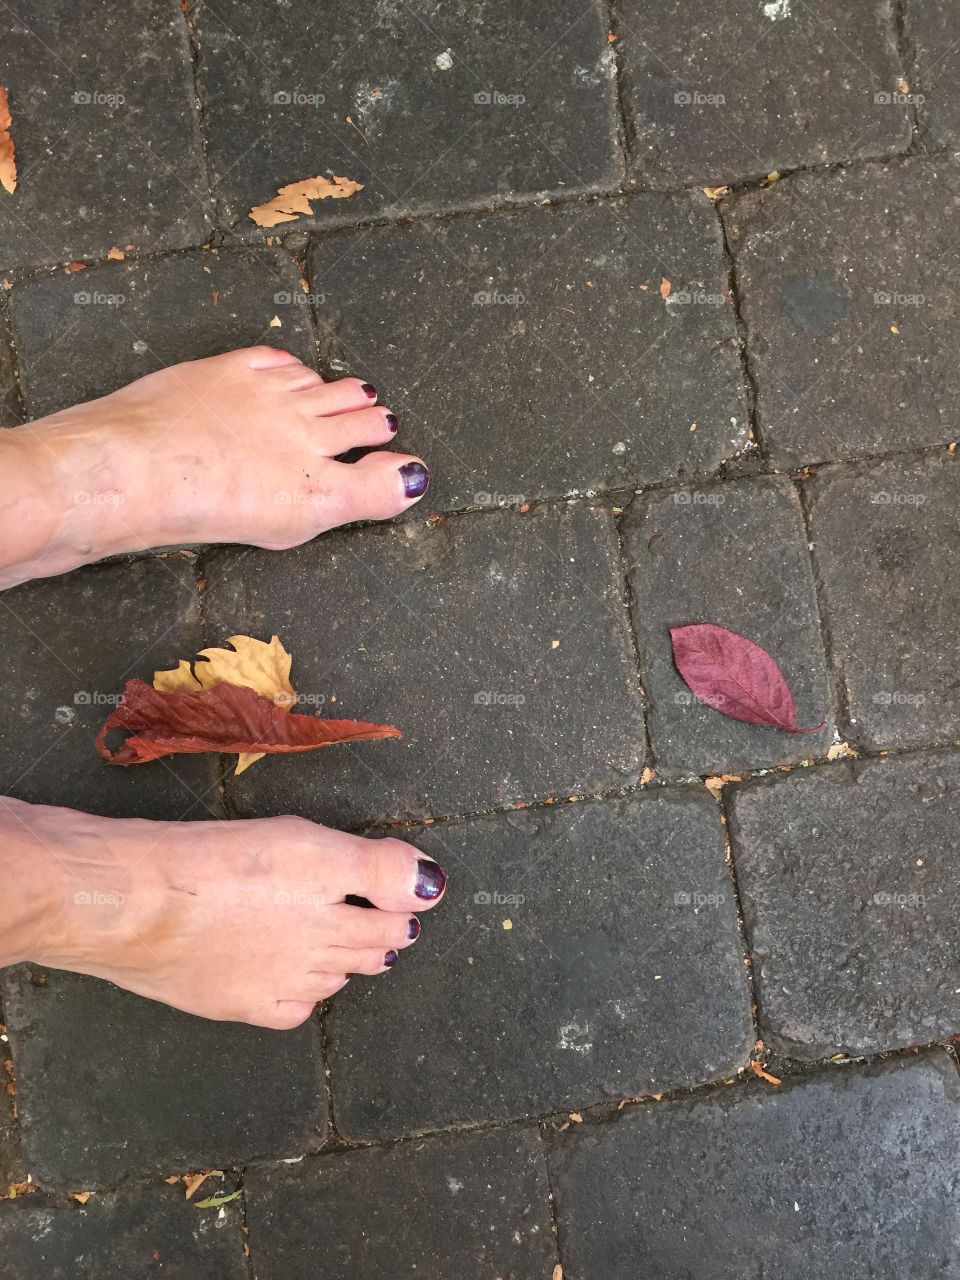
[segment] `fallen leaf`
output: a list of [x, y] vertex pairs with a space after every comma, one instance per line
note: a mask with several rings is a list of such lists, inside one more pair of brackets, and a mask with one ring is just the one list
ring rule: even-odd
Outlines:
[[579, 1124], [583, 1122], [583, 1118], [581, 1114], [577, 1112], [570, 1112], [569, 1115], [569, 1120], [573, 1123]]
[[274, 315], [269, 322], [269, 327], [278, 328], [282, 327], [282, 322], [278, 316]]
[[830, 761], [834, 761], [840, 759], [847, 759], [858, 758], [859, 753], [846, 742], [834, 743], [828, 750], [826, 758]]
[[747, 638], [715, 624], [695, 624], [670, 628], [674, 660], [681, 676], [698, 700], [730, 717], [750, 723], [780, 728], [793, 733], [817, 732], [824, 724], [802, 729], [796, 722], [796, 709], [791, 691], [778, 665], [763, 648]]
[[719, 797], [725, 784], [729, 782], [737, 782], [742, 781], [741, 775], [729, 774], [725, 774], [709, 776], [704, 779], [704, 784], [711, 792], [715, 797]]
[[228, 1194], [216, 1195], [200, 1201], [196, 1202], [195, 1207], [199, 1209], [216, 1208], [235, 1200], [240, 1196], [241, 1192], [238, 1190]]
[[[238, 635], [227, 638], [226, 642], [234, 648], [212, 647], [202, 650], [193, 664], [181, 660], [176, 669], [154, 672], [153, 687], [162, 692], [170, 692], [214, 687], [221, 682], [247, 688], [274, 701], [277, 706], [288, 710], [296, 703], [296, 693], [290, 681], [292, 658], [275, 634], [269, 644], [248, 636]], [[238, 775], [264, 756], [265, 752], [243, 753], [238, 760], [236, 771]]]
[[335, 176], [331, 178], [317, 176], [280, 187], [273, 199], [251, 209], [249, 216], [258, 226], [269, 227], [295, 220], [300, 216], [312, 214], [311, 200], [349, 198], [363, 189], [362, 185], [348, 178]]
[[663, 277], [660, 283], [660, 295], [665, 301], [670, 295], [672, 287], [671, 283], [667, 278]]
[[563, 1280], [563, 1272], [562, 1265], [558, 1263], [554, 1266], [551, 1280]]
[[111, 247], [106, 254], [108, 260], [117, 261], [121, 261], [125, 259], [125, 253], [120, 249], [116, 247]]
[[184, 1175], [183, 1180], [185, 1188], [185, 1197], [188, 1201], [199, 1188], [207, 1178], [211, 1176], [212, 1171], [208, 1170], [192, 1174]]
[[[399, 730], [391, 726], [359, 721], [325, 719], [309, 715], [293, 714], [250, 689], [222, 682], [211, 689], [166, 693], [160, 692], [139, 679], [126, 682], [122, 700], [104, 723], [96, 739], [97, 750], [110, 763], [120, 765], [140, 764], [172, 754], [213, 751], [223, 753], [289, 753], [316, 749], [341, 742], [403, 737]], [[112, 753], [106, 746], [105, 738], [114, 729], [124, 729], [131, 735]]]
[[948, 454], [952, 456], [955, 455], [957, 448], [957, 442], [952, 442], [947, 445], [947, 450]]
[[74, 1199], [81, 1204], [86, 1204], [93, 1193], [89, 1191], [81, 1191], [83, 1192], [70, 1193], [73, 1199]]
[[773, 1085], [778, 1085], [782, 1083], [781, 1079], [767, 1072], [759, 1062], [751, 1060], [750, 1067], [758, 1077]]
[[68, 274], [76, 273], [81, 271], [87, 269], [87, 264], [79, 261], [71, 261], [65, 264], [64, 269], [65, 273]]
[[513, 926], [513, 921], [509, 918], [507, 918], [502, 921], [502, 927], [504, 931], [508, 931], [512, 930]]
[[0, 84], [0, 184], [8, 193], [13, 194], [17, 186], [17, 174], [14, 143], [10, 132], [12, 125], [8, 93], [4, 87]]
[[730, 186], [713, 186], [703, 188], [704, 193], [708, 199], [715, 201], [721, 199], [730, 192]]
[[779, 181], [781, 177], [780, 171], [774, 170], [767, 175], [764, 181], [765, 185], [771, 185]]
[[897, 86], [898, 90], [901, 94], [905, 94], [909, 92], [909, 85], [907, 81], [903, 79], [899, 79]]
[[648, 785], [656, 776], [655, 770], [649, 767], [645, 767], [642, 772], [640, 782], [641, 780], [641, 785]]

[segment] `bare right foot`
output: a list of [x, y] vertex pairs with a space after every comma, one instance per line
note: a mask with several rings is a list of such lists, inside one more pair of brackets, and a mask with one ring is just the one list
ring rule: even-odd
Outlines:
[[[104, 818], [0, 797], [0, 844], [4, 857], [0, 894], [0, 914], [5, 921], [0, 966], [25, 961], [100, 977], [139, 994], [204, 1017], [288, 1030], [307, 1020], [315, 1004], [342, 988], [350, 974], [384, 974], [421, 932], [415, 913], [436, 905], [445, 888], [442, 869], [404, 841], [350, 836], [295, 817], [183, 823]], [[368, 899], [374, 909], [347, 904], [347, 894]]]

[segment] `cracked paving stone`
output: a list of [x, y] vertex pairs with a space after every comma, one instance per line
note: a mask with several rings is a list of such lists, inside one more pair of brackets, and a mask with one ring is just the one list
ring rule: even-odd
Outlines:
[[632, 124], [638, 176], [660, 188], [711, 185], [762, 177], [773, 171], [906, 151], [911, 139], [911, 113], [896, 92], [901, 77], [892, 7], [879, 0], [677, 0], [652, 5], [646, 0], [625, 0], [618, 8], [619, 51], [624, 67], [625, 105]]
[[[518, 506], [531, 497], [625, 488], [673, 477], [709, 474], [748, 443], [748, 416], [720, 232], [715, 216], [704, 200], [647, 196], [608, 204], [379, 228], [319, 240], [312, 251], [310, 273], [330, 367], [366, 376], [399, 416], [401, 448], [425, 458], [432, 469], [431, 489], [416, 511], [475, 506]], [[669, 298], [660, 296], [664, 277], [672, 282]]]
[[[671, 493], [654, 493], [636, 499], [624, 518], [625, 545], [630, 572], [632, 610], [640, 648], [649, 726], [658, 770], [686, 775], [775, 766], [824, 753], [832, 740], [830, 694], [816, 605], [815, 590], [800, 503], [793, 486], [785, 480], [759, 479], [724, 483]], [[669, 631], [672, 626], [711, 621], [743, 635], [764, 647], [779, 664], [794, 695], [801, 726], [828, 725], [818, 733], [796, 734], [741, 722], [697, 701], [675, 668]]]
[[574, 506], [521, 513], [500, 511], [448, 517], [439, 521], [395, 523], [333, 533], [291, 552], [220, 551], [206, 557], [205, 619], [211, 644], [239, 632], [266, 638], [276, 632], [294, 657], [292, 677], [303, 712], [396, 724], [405, 738], [260, 761], [240, 777], [227, 779], [228, 796], [242, 815], [292, 812], [345, 827], [395, 818], [470, 813], [523, 800], [620, 788], [637, 779], [643, 764], [644, 742], [642, 711], [626, 610], [621, 595], [619, 547], [614, 521], [605, 507]]
[[205, 1020], [139, 997], [106, 982], [58, 970], [19, 966], [5, 971], [4, 1000], [17, 1077], [18, 1110], [27, 1165], [39, 1183], [62, 1191], [109, 1186], [125, 1178], [245, 1165], [249, 1160], [295, 1156], [319, 1144], [325, 1135], [327, 1119], [316, 1026], [311, 1022], [291, 1032], [269, 1031], [238, 1023]]
[[960, 1135], [960, 1083], [954, 1061], [940, 1051], [874, 1065], [833, 1067], [773, 1087], [760, 1083], [630, 1109], [608, 1124], [573, 1128], [554, 1143], [548, 1154], [565, 1274], [609, 1280], [674, 1280], [738, 1280], [770, 1274], [772, 1264], [781, 1280], [806, 1280], [815, 1275], [947, 1277], [960, 1271], [960, 1171], [956, 1158]]
[[17, 425], [21, 421], [20, 398], [14, 351], [10, 339], [8, 319], [5, 304], [0, 302], [0, 427]]
[[809, 484], [812, 540], [823, 589], [825, 621], [831, 636], [832, 659], [849, 712], [852, 736], [872, 750], [933, 745], [960, 737], [960, 675], [956, 655], [956, 624], [960, 609], [960, 527], [960, 465], [946, 453], [918, 460], [892, 460], [876, 466], [824, 468]]
[[244, 1180], [252, 1260], [259, 1280], [315, 1280], [321, 1254], [323, 1280], [393, 1280], [400, 1275], [416, 1275], [421, 1280], [447, 1280], [451, 1277], [549, 1277], [558, 1263], [545, 1165], [538, 1129], [533, 1124], [516, 1129], [458, 1136], [438, 1141], [398, 1145], [388, 1150], [369, 1149], [311, 1159], [293, 1168], [252, 1170]]
[[[37, 417], [110, 392], [143, 375], [181, 361], [214, 355], [237, 347], [264, 344], [283, 347], [311, 366], [316, 361], [312, 323], [294, 262], [280, 250], [196, 251], [159, 258], [107, 263], [70, 276], [43, 276], [15, 286], [10, 295], [12, 328], [21, 363], [24, 400], [30, 416]], [[270, 326], [275, 317], [281, 326]]]
[[199, 94], [203, 104], [214, 190], [231, 225], [243, 232], [260, 234], [248, 216], [251, 207], [271, 199], [280, 185], [319, 175], [347, 176], [365, 187], [350, 199], [315, 202], [313, 219], [301, 218], [293, 226], [358, 220], [560, 192], [591, 191], [618, 186], [623, 172], [617, 139], [616, 68], [603, 6], [598, 1], [556, 0], [550, 6], [518, 5], [509, 0], [420, 4], [415, 10], [395, 0], [380, 0], [371, 8], [339, 3], [320, 8], [311, 0], [278, 0], [253, 7], [239, 0], [198, 9]]
[[182, 1186], [128, 1190], [92, 1196], [86, 1203], [54, 1204], [35, 1195], [23, 1197], [0, 1211], [0, 1280], [76, 1280], [88, 1276], [101, 1280], [150, 1280], [158, 1274], [207, 1280], [245, 1280], [249, 1273], [243, 1250], [240, 1212], [235, 1201], [222, 1209], [198, 1210], [195, 1203], [186, 1202]]
[[932, 755], [905, 759], [837, 764], [732, 789], [731, 828], [738, 882], [759, 996], [761, 1034], [767, 1044], [792, 1057], [816, 1059], [842, 1052], [858, 1055], [877, 1053], [952, 1036], [960, 1026], [960, 899], [953, 851], [960, 846], [960, 758]]
[[110, 248], [134, 247], [141, 253], [201, 242], [209, 230], [210, 216], [186, 27], [179, 0], [131, 0], [120, 6], [105, 0], [48, 0], [40, 6], [13, 0], [6, 5], [4, 38], [0, 58], [0, 82], [8, 88], [19, 179], [15, 194], [0, 191], [0, 269], [104, 256]]
[[[568, 805], [432, 826], [409, 835], [416, 845], [446, 868], [451, 886], [443, 906], [423, 918], [423, 937], [401, 960], [388, 983], [353, 983], [334, 1003], [327, 1026], [335, 1115], [342, 1134], [356, 1141], [445, 1126], [542, 1113], [694, 1085], [731, 1074], [748, 1060], [754, 1044], [748, 985], [718, 810], [703, 789], [643, 794], [632, 801]], [[452, 1050], [433, 1054], [429, 1047], [439, 1035]]]
[[955, 256], [955, 208], [960, 199], [960, 169], [946, 160], [919, 160], [822, 175], [800, 175], [734, 201], [725, 217], [737, 266], [742, 309], [758, 392], [759, 421], [767, 453], [777, 467], [793, 468], [820, 461], [856, 458], [947, 443], [957, 438], [956, 406], [960, 393], [960, 367], [955, 356], [960, 337]]

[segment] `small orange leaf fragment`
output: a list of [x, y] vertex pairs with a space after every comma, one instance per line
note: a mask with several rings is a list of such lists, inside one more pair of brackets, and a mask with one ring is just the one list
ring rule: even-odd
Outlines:
[[670, 295], [672, 287], [670, 280], [664, 277], [660, 281], [660, 295], [665, 301]]
[[781, 1079], [771, 1074], [765, 1070], [761, 1063], [751, 1059], [750, 1067], [758, 1077], [773, 1085], [778, 1085], [782, 1083]]
[[0, 184], [8, 193], [13, 194], [17, 186], [17, 175], [14, 143], [10, 132], [12, 125], [8, 93], [5, 87], [0, 84]]
[[363, 189], [362, 185], [348, 178], [334, 175], [331, 179], [321, 176], [306, 179], [280, 187], [272, 199], [251, 209], [249, 216], [258, 226], [269, 227], [295, 220], [304, 215], [309, 216], [313, 213], [311, 201], [316, 200], [349, 198]]
[[108, 260], [115, 261], [121, 261], [125, 259], [125, 252], [115, 246], [109, 249], [106, 256]]

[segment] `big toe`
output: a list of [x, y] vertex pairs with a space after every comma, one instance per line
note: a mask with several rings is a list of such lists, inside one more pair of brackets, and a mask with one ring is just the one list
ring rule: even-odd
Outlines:
[[429, 471], [423, 462], [412, 456], [383, 451], [369, 453], [355, 463], [337, 463], [336, 489], [342, 508], [342, 522], [367, 519], [377, 520], [390, 518], [409, 508], [423, 496], [429, 484]]
[[443, 895], [446, 885], [446, 876], [439, 864], [418, 851], [415, 847], [397, 839], [364, 839], [352, 866], [351, 885], [346, 892], [366, 899], [384, 911], [399, 912], [422, 911], [435, 905]]

